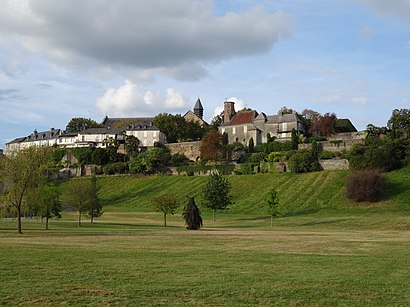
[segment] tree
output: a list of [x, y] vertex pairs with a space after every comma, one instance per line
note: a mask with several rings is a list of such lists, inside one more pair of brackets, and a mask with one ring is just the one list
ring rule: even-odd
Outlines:
[[164, 227], [168, 226], [167, 225], [167, 214], [171, 214], [174, 215], [176, 210], [179, 206], [179, 204], [175, 195], [168, 193], [154, 197], [152, 200], [152, 203], [154, 207], [157, 211], [161, 211], [163, 213], [164, 223]]
[[317, 135], [325, 137], [329, 137], [330, 135], [334, 133], [334, 126], [337, 119], [336, 115], [333, 113], [327, 113], [322, 115], [316, 111], [308, 109], [304, 109], [301, 114], [304, 119], [304, 124], [306, 129], [310, 135]]
[[132, 135], [127, 135], [125, 139], [125, 149], [129, 157], [132, 157], [137, 155], [139, 150], [140, 140], [136, 137]]
[[158, 170], [167, 165], [167, 164], [170, 159], [170, 154], [166, 149], [162, 148], [154, 147], [156, 148], [150, 148], [146, 151], [141, 153], [136, 157], [132, 158], [128, 168], [133, 172], [140, 173], [151, 173]]
[[231, 185], [229, 181], [224, 177], [216, 172], [214, 172], [209, 175], [205, 184], [202, 191], [202, 195], [204, 200], [204, 206], [207, 208], [212, 210], [213, 214], [213, 221], [215, 221], [215, 214], [216, 210], [225, 210], [232, 202], [232, 197], [230, 193]]
[[219, 132], [214, 130], [209, 130], [203, 138], [200, 146], [201, 158], [207, 160], [213, 160], [215, 161], [221, 159], [224, 155], [223, 144], [222, 146], [223, 140], [223, 136]]
[[390, 118], [388, 121], [387, 126], [392, 132], [393, 138], [397, 138], [401, 135], [401, 131], [399, 130], [404, 130], [406, 133], [406, 137], [409, 138], [410, 136], [410, 110], [408, 109], [394, 109]]
[[37, 212], [41, 217], [46, 219], [45, 228], [47, 231], [49, 228], [49, 219], [54, 218], [61, 218], [62, 206], [60, 200], [60, 192], [54, 184], [49, 183], [41, 186], [33, 190], [28, 193], [27, 200], [31, 210]]
[[89, 128], [99, 128], [103, 127], [103, 125], [98, 123], [95, 121], [89, 118], [75, 117], [77, 118], [72, 118], [66, 127], [66, 132], [79, 132]]
[[252, 153], [254, 150], [254, 142], [253, 138], [250, 138], [248, 143], [248, 147], [249, 153]]
[[11, 205], [14, 209], [16, 211], [18, 224], [17, 230], [20, 235], [22, 231], [21, 219], [23, 206], [28, 192], [43, 185], [45, 182], [47, 173], [47, 169], [51, 160], [50, 151], [46, 149], [27, 148], [29, 149], [18, 152], [16, 156], [3, 159], [0, 159], [0, 176], [1, 182], [4, 186], [5, 199], [7, 203]]
[[97, 178], [95, 174], [93, 174], [93, 175], [90, 179], [90, 198], [88, 203], [87, 214], [90, 218], [92, 223], [94, 222], [94, 218], [98, 218], [99, 217], [103, 214], [102, 207], [98, 194], [100, 188], [97, 183]]
[[91, 186], [90, 182], [84, 179], [74, 179], [69, 182], [63, 193], [62, 198], [69, 208], [74, 209], [78, 212], [78, 226], [81, 227], [81, 220], [82, 214], [85, 214], [88, 210], [91, 199], [92, 192], [91, 190]]
[[273, 187], [267, 194], [266, 198], [265, 200], [268, 206], [268, 211], [270, 215], [271, 219], [271, 227], [273, 227], [273, 217], [281, 215], [278, 209], [279, 203], [279, 198], [277, 194], [277, 192]]
[[194, 197], [188, 197], [188, 200], [186, 205], [184, 208], [182, 215], [184, 219], [187, 226], [186, 228], [189, 230], [197, 230], [201, 228], [203, 224], [203, 222], [199, 208], [196, 206], [195, 202]]
[[294, 150], [298, 150], [299, 138], [298, 138], [296, 130], [293, 128], [292, 127], [291, 133], [291, 137], [292, 149]]

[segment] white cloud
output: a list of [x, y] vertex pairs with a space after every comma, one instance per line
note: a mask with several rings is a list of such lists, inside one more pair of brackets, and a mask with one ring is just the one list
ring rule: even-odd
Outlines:
[[155, 91], [143, 90], [129, 80], [125, 80], [124, 84], [117, 89], [113, 88], [108, 89], [104, 95], [97, 99], [96, 106], [97, 110], [102, 114], [106, 114], [112, 117], [126, 117], [153, 116], [162, 112], [169, 112], [173, 113], [178, 112], [185, 112], [188, 108], [185, 98], [173, 88], [168, 88], [165, 94]]
[[[235, 104], [235, 110], [238, 111], [247, 107], [246, 103], [243, 100], [236, 97], [231, 97], [224, 100], [227, 101], [234, 102]], [[223, 104], [222, 106], [215, 107], [213, 117], [214, 117], [221, 114], [224, 110]]]
[[293, 32], [293, 18], [284, 12], [268, 13], [260, 5], [240, 13], [229, 12], [222, 16], [216, 16], [213, 12], [213, 0], [98, 0], [92, 1], [58, 0], [19, 0], [3, 2], [0, 12], [0, 33], [8, 37], [13, 36], [33, 52], [37, 52], [62, 64], [84, 68], [103, 66], [140, 69], [163, 69], [167, 74], [179, 79], [197, 79], [206, 74], [206, 64], [218, 62], [222, 60], [267, 52], [282, 39], [289, 38]]
[[410, 0], [358, 0], [376, 11], [384, 15], [394, 16], [398, 16], [408, 18], [410, 18]]
[[351, 101], [352, 101], [353, 104], [360, 105], [364, 105], [368, 104], [369, 101], [368, 98], [361, 96], [357, 96], [359, 97], [353, 97]]

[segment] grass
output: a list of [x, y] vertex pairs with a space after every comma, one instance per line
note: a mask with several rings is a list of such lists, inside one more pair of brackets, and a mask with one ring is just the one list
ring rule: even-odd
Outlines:
[[346, 230], [336, 216], [320, 222], [315, 218], [289, 217], [278, 219], [274, 228], [267, 227], [270, 220], [256, 217], [252, 219], [242, 216], [222, 215], [216, 223], [210, 222], [210, 216], [205, 217], [206, 227], [199, 231], [186, 231], [179, 216], [171, 217], [168, 228], [159, 227], [161, 220], [160, 214], [146, 212], [119, 215], [109, 213], [95, 224], [84, 223], [84, 227], [75, 227], [75, 215], [65, 221], [51, 223], [51, 231], [44, 231], [39, 221], [25, 221], [26, 228], [22, 237], [15, 234], [14, 223], [4, 220], [0, 223], [0, 272], [0, 305], [55, 305], [59, 304], [80, 305], [225, 305], [229, 306], [262, 305], [273, 305], [294, 306], [307, 305], [404, 306], [410, 303], [409, 283], [408, 278], [410, 272], [409, 243], [409, 230], [382, 230], [378, 229]]
[[[227, 306], [273, 305], [286, 306], [410, 306], [410, 255], [410, 216], [409, 211], [410, 187], [409, 168], [388, 175], [388, 186], [382, 201], [375, 204], [352, 204], [345, 198], [343, 188], [347, 172], [324, 172], [302, 175], [296, 174], [240, 176], [230, 177], [235, 203], [228, 212], [218, 212], [216, 222], [211, 222], [211, 213], [203, 209], [204, 228], [199, 231], [189, 231], [185, 229], [179, 212], [168, 218], [168, 228], [162, 227], [162, 214], [152, 211], [150, 200], [157, 191], [178, 193], [181, 202], [185, 201], [185, 195], [196, 195], [197, 203], [201, 203], [200, 188], [206, 177], [150, 177], [145, 179], [131, 176], [106, 177], [100, 179], [102, 197], [105, 213], [94, 225], [85, 220], [82, 228], [77, 227], [75, 213], [65, 213], [61, 221], [52, 221], [48, 232], [40, 221], [27, 219], [23, 221], [23, 236], [16, 235], [16, 222], [8, 219], [0, 220], [0, 305], [65, 305], [178, 306], [182, 305]], [[275, 219], [273, 229], [263, 206], [264, 191], [273, 186], [277, 188], [285, 215]]]

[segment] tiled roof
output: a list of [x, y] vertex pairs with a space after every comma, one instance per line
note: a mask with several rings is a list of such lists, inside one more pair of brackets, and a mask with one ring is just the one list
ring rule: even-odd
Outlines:
[[21, 142], [30, 142], [44, 140], [56, 139], [60, 134], [60, 129], [51, 129], [47, 131], [40, 131], [42, 132], [35, 131], [31, 134], [23, 139]]
[[233, 117], [229, 123], [229, 125], [235, 125], [248, 124], [253, 123], [253, 120], [257, 117], [258, 113], [254, 110], [250, 111], [241, 111], [236, 113]]
[[89, 128], [78, 133], [83, 135], [86, 134], [122, 134], [123, 132], [123, 130], [122, 129], [114, 128]]
[[103, 125], [109, 127], [107, 126], [118, 128], [125, 128], [125, 126], [130, 125], [142, 125], [151, 126], [152, 124], [153, 117], [135, 118], [111, 118], [105, 117], [105, 118], [102, 123]]
[[300, 120], [296, 114], [286, 114], [282, 115], [278, 115], [268, 116], [267, 124], [271, 124], [289, 122], [293, 122], [300, 121]]

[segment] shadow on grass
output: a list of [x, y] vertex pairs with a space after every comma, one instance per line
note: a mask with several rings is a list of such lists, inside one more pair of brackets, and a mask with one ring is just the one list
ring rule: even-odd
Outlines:
[[323, 221], [314, 221], [302, 224], [299, 226], [310, 226], [323, 225], [336, 224], [341, 222], [350, 221], [350, 219], [346, 219], [346, 218], [344, 219], [339, 219]]
[[316, 208], [307, 208], [309, 209], [305, 209], [296, 211], [286, 212], [286, 213], [281, 216], [283, 217], [293, 217], [305, 215], [308, 215], [316, 213], [320, 211], [320, 209]]
[[381, 200], [384, 201], [390, 200], [390, 199], [404, 196], [409, 193], [409, 184], [405, 184], [402, 182], [393, 182], [389, 180], [386, 180], [385, 191], [382, 195]]

